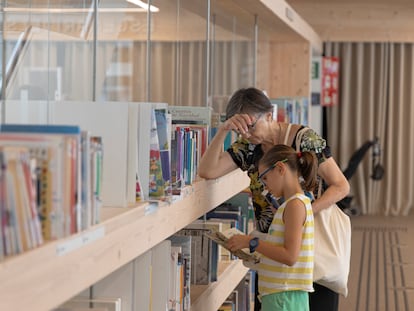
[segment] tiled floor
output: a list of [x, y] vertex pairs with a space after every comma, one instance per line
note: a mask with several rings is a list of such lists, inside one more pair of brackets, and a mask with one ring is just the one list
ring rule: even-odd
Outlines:
[[406, 217], [357, 216], [351, 218], [353, 231], [352, 241], [351, 267], [348, 285], [349, 293], [347, 298], [340, 297], [340, 311], [403, 311], [414, 310], [414, 214]]

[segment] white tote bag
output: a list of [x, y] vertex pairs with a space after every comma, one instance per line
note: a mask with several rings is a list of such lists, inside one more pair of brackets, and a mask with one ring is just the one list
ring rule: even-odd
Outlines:
[[[346, 297], [348, 293], [347, 285], [350, 267], [351, 245], [351, 224], [349, 216], [344, 213], [335, 203], [329, 207], [320, 211], [314, 215], [314, 282], [324, 286]], [[309, 128], [304, 128], [298, 132], [296, 139], [296, 147], [299, 152], [300, 146], [303, 134]], [[322, 181], [319, 186], [318, 196], [320, 197]]]
[[335, 203], [329, 207], [315, 214], [314, 217], [314, 282], [329, 288], [334, 291], [346, 297], [348, 293], [347, 285], [350, 266], [351, 244], [351, 225], [349, 216], [344, 213]]

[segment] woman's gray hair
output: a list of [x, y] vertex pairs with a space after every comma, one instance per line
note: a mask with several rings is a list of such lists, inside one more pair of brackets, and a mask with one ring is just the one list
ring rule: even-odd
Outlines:
[[231, 97], [227, 105], [226, 110], [226, 119], [230, 118], [236, 114], [245, 113], [251, 115], [263, 114], [269, 112], [273, 112], [273, 106], [270, 101], [266, 94], [262, 91], [256, 88], [251, 87], [249, 88], [243, 88], [236, 91]]

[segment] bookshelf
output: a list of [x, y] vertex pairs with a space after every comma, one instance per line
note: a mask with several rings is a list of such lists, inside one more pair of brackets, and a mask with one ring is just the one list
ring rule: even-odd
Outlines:
[[208, 285], [191, 285], [191, 310], [200, 311], [206, 311], [217, 310], [234, 289], [235, 285], [237, 285], [247, 273], [249, 269], [243, 265], [241, 260], [235, 260], [227, 262], [220, 262], [219, 267], [219, 272], [218, 281]]
[[[161, 206], [153, 214], [145, 215], [146, 202], [131, 208], [105, 208], [103, 212], [104, 222], [85, 231], [61, 240], [53, 241], [26, 253], [6, 259], [0, 263], [0, 310], [22, 310], [45, 311], [56, 307], [147, 251], [174, 233], [248, 186], [249, 181], [245, 173], [238, 170], [215, 180], [200, 180], [185, 188], [185, 193], [180, 201], [176, 201], [169, 205]], [[318, 36], [294, 10], [284, 0], [255, 0], [237, 1], [231, 0], [215, 1], [211, 3], [220, 3], [217, 9], [235, 12], [235, 8], [241, 8], [258, 16], [260, 25], [271, 30], [268, 39], [268, 44], [259, 44], [258, 59], [258, 87], [268, 90], [271, 96], [309, 96], [310, 71], [309, 67], [311, 50], [321, 53], [322, 43]], [[191, 310], [216, 310], [248, 270], [240, 261], [235, 261], [230, 264], [222, 266], [219, 280], [208, 286], [194, 287]], [[75, 89], [83, 89], [79, 84]], [[79, 83], [85, 82], [80, 78]]]
[[[133, 208], [105, 208], [103, 213], [105, 220], [101, 223], [83, 232], [61, 240], [50, 242], [38, 248], [14, 257], [8, 258], [0, 263], [0, 280], [7, 280], [0, 283], [0, 310], [21, 310], [44, 311], [49, 310], [59, 305], [140, 255], [210, 210], [247, 187], [249, 182], [247, 175], [240, 170], [236, 170], [220, 178], [212, 180], [200, 180], [185, 189], [182, 199], [169, 204], [162, 205], [152, 213], [144, 216], [145, 202]], [[236, 260], [236, 266], [231, 265], [229, 271], [223, 272], [220, 282], [212, 287], [221, 292], [221, 286], [229, 286], [234, 283], [233, 276], [227, 276], [228, 273], [243, 274], [248, 270], [237, 264]], [[214, 295], [215, 290], [210, 289], [200, 297], [207, 295]]]

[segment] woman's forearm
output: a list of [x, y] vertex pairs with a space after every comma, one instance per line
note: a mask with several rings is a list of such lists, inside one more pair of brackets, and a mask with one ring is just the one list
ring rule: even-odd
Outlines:
[[218, 130], [208, 147], [200, 161], [198, 169], [198, 175], [203, 178], [209, 179], [216, 178], [222, 176], [236, 168], [235, 163], [231, 159], [229, 155], [223, 149], [224, 141], [228, 132], [222, 125]]
[[314, 213], [316, 213], [328, 207], [344, 198], [349, 192], [349, 184], [346, 178], [343, 182], [337, 185], [332, 185], [327, 188], [320, 197], [315, 200], [312, 204], [312, 208]]
[[321, 196], [316, 198], [316, 199], [312, 204], [312, 210], [316, 213], [326, 208], [339, 201], [349, 194], [350, 188], [348, 181], [341, 171], [333, 158], [331, 157], [321, 164], [320, 165], [318, 171], [319, 176], [325, 181], [328, 186]]

